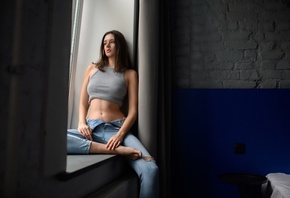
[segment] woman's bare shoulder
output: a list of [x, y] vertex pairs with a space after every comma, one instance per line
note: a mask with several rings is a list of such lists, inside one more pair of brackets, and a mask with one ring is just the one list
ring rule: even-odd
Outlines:
[[86, 69], [86, 74], [90, 76], [98, 70], [98, 69], [95, 64], [91, 63], [93, 64], [89, 64]]
[[97, 68], [95, 64], [93, 63], [92, 63], [87, 66], [87, 70], [96, 70]]
[[137, 76], [138, 75], [136, 70], [132, 69], [127, 69], [125, 73], [125, 75], [129, 77], [132, 76]]
[[125, 73], [125, 79], [127, 83], [127, 85], [131, 84], [130, 82], [134, 83], [132, 84], [138, 83], [138, 74], [136, 70], [132, 69], [127, 69]]

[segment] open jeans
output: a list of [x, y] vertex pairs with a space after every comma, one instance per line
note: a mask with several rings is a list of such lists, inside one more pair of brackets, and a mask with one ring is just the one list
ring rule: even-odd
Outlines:
[[[142, 144], [132, 133], [128, 132], [125, 137], [122, 144], [124, 146], [131, 147], [139, 150], [142, 152], [142, 156], [136, 160], [132, 160], [128, 159], [129, 164], [130, 164], [137, 174], [140, 180], [140, 198], [151, 198], [158, 197], [159, 191], [159, 170], [154, 160], [145, 160], [144, 157], [151, 157], [149, 153]], [[109, 122], [105, 122], [102, 120], [91, 119], [87, 119], [87, 124], [92, 130], [92, 135], [93, 141], [101, 143], [106, 144], [111, 137], [117, 133], [124, 122], [125, 118], [121, 119], [115, 120]], [[80, 134], [78, 130], [74, 129], [68, 129], [67, 134], [67, 152], [70, 154], [89, 154], [90, 144], [91, 146], [91, 141], [86, 139]]]

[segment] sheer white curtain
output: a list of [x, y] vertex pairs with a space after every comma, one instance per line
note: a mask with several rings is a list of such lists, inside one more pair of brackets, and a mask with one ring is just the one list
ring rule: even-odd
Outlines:
[[69, 83], [69, 88], [68, 109], [68, 121], [67, 125], [69, 129], [70, 128], [72, 120], [73, 113], [74, 95], [76, 75], [77, 58], [78, 54], [78, 49], [80, 32], [80, 28], [82, 16], [83, 4], [83, 0], [73, 0], [72, 9], [72, 30], [71, 41], [70, 62]]

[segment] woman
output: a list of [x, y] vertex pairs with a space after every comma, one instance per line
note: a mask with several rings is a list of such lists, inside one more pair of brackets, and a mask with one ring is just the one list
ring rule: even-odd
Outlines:
[[[108, 32], [103, 36], [100, 51], [100, 58], [97, 63], [93, 63], [87, 67], [81, 90], [79, 109], [79, 121], [77, 130], [72, 129], [68, 130], [68, 142], [67, 147], [68, 153], [78, 153], [82, 154], [95, 153], [114, 154], [126, 156], [130, 164], [139, 176], [140, 182], [140, 197], [149, 198], [158, 197], [159, 175], [159, 170], [153, 158], [138, 139], [134, 135], [129, 132], [135, 121], [137, 116], [138, 100], [138, 76], [136, 71], [131, 68], [127, 44], [125, 39], [121, 32], [114, 30]], [[128, 112], [126, 116], [121, 109], [126, 95], [128, 99]]]

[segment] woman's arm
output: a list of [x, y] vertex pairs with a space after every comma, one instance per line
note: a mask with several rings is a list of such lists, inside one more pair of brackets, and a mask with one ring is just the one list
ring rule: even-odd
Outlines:
[[86, 118], [89, 106], [88, 102], [88, 98], [87, 87], [92, 69], [95, 67], [92, 64], [88, 66], [85, 73], [84, 78], [82, 85], [80, 94], [79, 111], [79, 118], [78, 129], [81, 134], [86, 138], [90, 140], [92, 140], [92, 135], [91, 137], [92, 132], [90, 128], [87, 126], [86, 122]]
[[127, 79], [128, 85], [128, 114], [123, 125], [117, 134], [121, 135], [123, 137], [126, 135], [127, 131], [131, 130], [130, 129], [133, 125], [136, 120], [138, 111], [138, 79], [137, 72], [134, 70], [128, 70], [126, 73], [125, 78]]
[[122, 126], [116, 135], [114, 136], [108, 141], [107, 146], [108, 149], [113, 149], [119, 146], [123, 140], [126, 134], [130, 129], [133, 125], [136, 120], [138, 111], [138, 76], [136, 71], [131, 69], [126, 71], [125, 75], [125, 79], [127, 83], [128, 87], [128, 114]]

